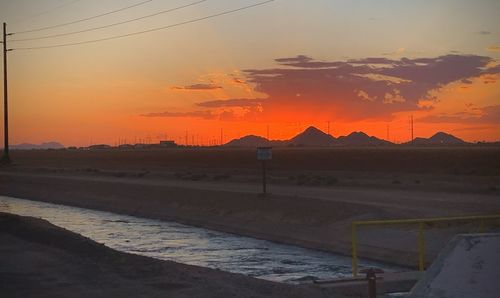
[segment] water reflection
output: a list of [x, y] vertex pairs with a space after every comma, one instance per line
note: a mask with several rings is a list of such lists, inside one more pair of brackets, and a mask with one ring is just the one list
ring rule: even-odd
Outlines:
[[[22, 215], [42, 218], [51, 222], [56, 225], [83, 235], [117, 250], [182, 263], [224, 270], [264, 279], [283, 282], [288, 282], [308, 276], [322, 279], [349, 275], [351, 271], [351, 262], [350, 258], [293, 246], [277, 244], [272, 242], [183, 225], [173, 222], [167, 222], [59, 205], [0, 196], [0, 211]], [[389, 267], [376, 263], [362, 262], [362, 266]]]

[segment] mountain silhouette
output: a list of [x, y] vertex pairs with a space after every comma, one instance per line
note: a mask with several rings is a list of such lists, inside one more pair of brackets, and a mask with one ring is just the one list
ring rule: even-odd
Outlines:
[[241, 138], [232, 140], [224, 145], [224, 146], [231, 147], [251, 147], [268, 146], [270, 145], [270, 141], [265, 138], [258, 136], [253, 135], [249, 135]]
[[332, 136], [323, 132], [315, 127], [311, 126], [304, 131], [288, 141], [288, 145], [301, 146], [332, 146], [335, 142], [335, 138]]
[[338, 138], [336, 143], [337, 145], [350, 146], [373, 146], [388, 145], [393, 143], [380, 139], [373, 136], [368, 136], [366, 133], [362, 132], [353, 132], [347, 136], [342, 136]]
[[413, 142], [408, 142], [404, 144], [423, 145], [461, 145], [466, 144], [468, 143], [450, 134], [442, 132], [438, 132], [429, 138], [424, 138], [418, 137], [413, 140]]
[[66, 148], [61, 143], [55, 142], [47, 142], [39, 144], [24, 143], [10, 146], [11, 149], [16, 150], [24, 150], [43, 149], [59, 149]]
[[[390, 142], [373, 136], [370, 136], [363, 132], [353, 132], [346, 136], [341, 136], [337, 138], [325, 133], [312, 125], [296, 136], [289, 140], [269, 140], [263, 137], [252, 135], [245, 136], [241, 138], [233, 140], [224, 145], [228, 147], [248, 147], [271, 146], [275, 147], [294, 146], [314, 147], [337, 146], [381, 146], [394, 144]], [[443, 132], [439, 132], [428, 138], [423, 138], [419, 137], [414, 139], [413, 143], [409, 142], [403, 144], [428, 145], [463, 145], [468, 143], [452, 135]]]

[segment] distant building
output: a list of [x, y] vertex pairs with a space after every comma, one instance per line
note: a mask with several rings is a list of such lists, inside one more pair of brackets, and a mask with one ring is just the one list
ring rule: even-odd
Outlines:
[[99, 144], [97, 145], [93, 145], [89, 146], [89, 149], [92, 150], [100, 150], [109, 149], [113, 148], [109, 145], [103, 144]]
[[117, 147], [120, 149], [134, 149], [134, 146], [130, 144], [122, 144]]
[[175, 141], [171, 140], [162, 140], [164, 141], [160, 141], [159, 145], [161, 146], [159, 147], [177, 147], [177, 143], [176, 145]]

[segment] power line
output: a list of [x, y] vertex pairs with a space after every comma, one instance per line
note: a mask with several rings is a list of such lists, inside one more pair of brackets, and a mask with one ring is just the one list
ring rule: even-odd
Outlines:
[[56, 6], [50, 9], [43, 11], [32, 16], [33, 17], [37, 17], [54, 11], [60, 9], [64, 7], [75, 3], [80, 1], [82, 0], [72, 0], [74, 1], [69, 1]]
[[[27, 18], [37, 18], [41, 16], [52, 12], [60, 9], [64, 7], [75, 3], [80, 1], [82, 0], [71, 0], [73, 1], [68, 1], [66, 2], [51, 8], [37, 13], [32, 15], [29, 17]], [[20, 23], [24, 23], [28, 21], [26, 18], [25, 20], [21, 20]]]
[[62, 8], [71, 4], [73, 4], [80, 1], [81, 0], [74, 0], [72, 1], [68, 1], [64, 3], [58, 5], [46, 10], [38, 12], [29, 16], [28, 16], [21, 20], [20, 18], [17, 18], [13, 21], [19, 24], [21, 24], [25, 23], [31, 19], [35, 19], [45, 14], [47, 14]]
[[151, 29], [142, 31], [134, 32], [122, 35], [108, 37], [104, 38], [72, 43], [60, 44], [44, 46], [36, 47], [27, 47], [15, 48], [12, 50], [32, 50], [43, 49], [72, 46], [85, 44], [94, 43], [127, 37], [168, 29], [205, 20], [215, 18], [221, 16], [230, 14], [266, 4], [276, 0], [269, 0], [261, 2], [255, 4], [246, 6], [231, 10], [229, 10], [219, 13], [199, 18], [170, 25]]
[[17, 42], [37, 40], [52, 38], [65, 36], [83, 33], [102, 29], [116, 26], [144, 19], [171, 12], [192, 6], [208, 1], [209, 0], [200, 0], [195, 2], [166, 10], [145, 16], [140, 17], [128, 20], [101, 26], [91, 28], [82, 30], [69, 32], [65, 33], [50, 35], [39, 37], [20, 39], [13, 39], [9, 41], [13, 42]]
[[65, 23], [43, 27], [38, 28], [29, 30], [14, 32], [14, 34], [22, 34], [41, 31], [56, 28], [74, 24], [94, 19], [120, 12], [136, 7], [146, 4], [153, 1], [154, 0], [146, 0], [133, 5], [128, 6], [118, 9], [97, 15], [90, 17], [84, 18], [77, 20]]

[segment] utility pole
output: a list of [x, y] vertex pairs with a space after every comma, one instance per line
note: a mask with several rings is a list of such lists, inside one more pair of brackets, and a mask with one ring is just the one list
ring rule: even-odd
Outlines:
[[220, 144], [222, 147], [223, 143], [223, 128], [221, 128], [220, 137]]
[[3, 153], [2, 162], [7, 164], [10, 163], [9, 149], [8, 122], [8, 98], [7, 63], [7, 52], [10, 51], [7, 47], [7, 36], [12, 34], [7, 34], [6, 24], [4, 21], [3, 26], [3, 67], [4, 73], [3, 71], [4, 77], [4, 149]]
[[410, 119], [411, 123], [411, 143], [413, 143], [414, 139], [414, 127], [413, 116], [412, 114]]
[[269, 136], [270, 131], [270, 127], [271, 126], [267, 125], [267, 140], [270, 140], [270, 134]]
[[390, 141], [389, 126], [389, 124], [387, 124], [387, 136], [386, 140], [389, 141]]
[[330, 135], [330, 121], [328, 121], [327, 124], [328, 124], [327, 127], [327, 134]]

